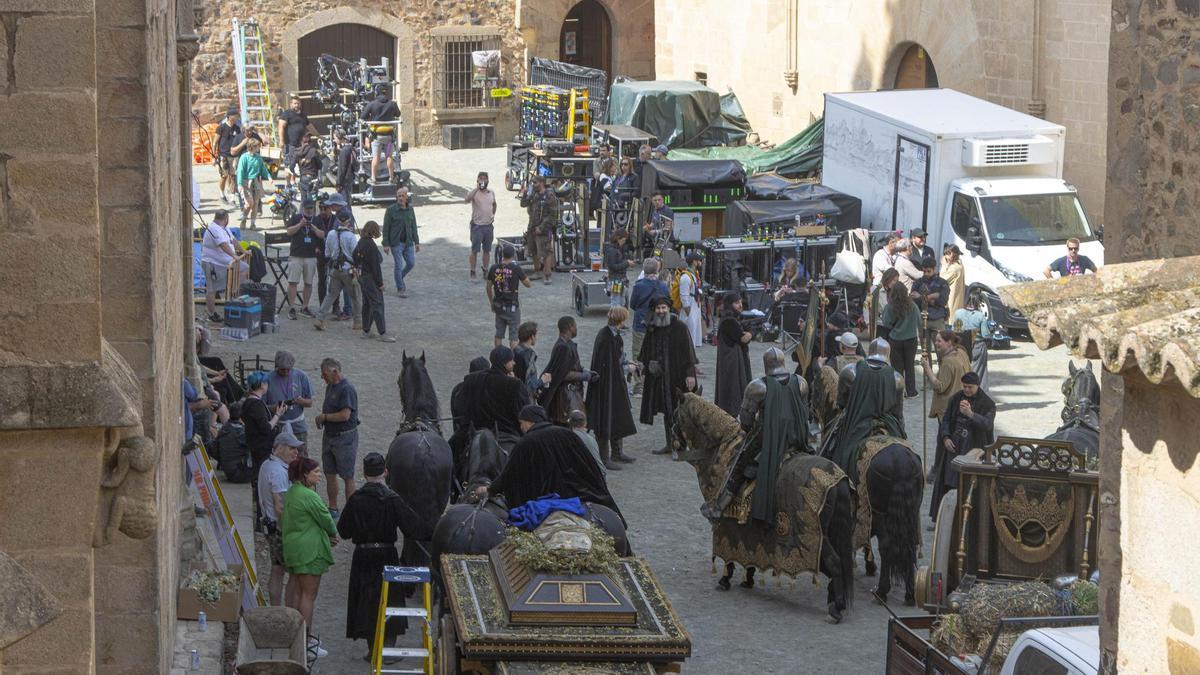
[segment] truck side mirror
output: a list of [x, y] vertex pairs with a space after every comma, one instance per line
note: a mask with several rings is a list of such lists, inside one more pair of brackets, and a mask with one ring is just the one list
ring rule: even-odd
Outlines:
[[1095, 233], [1097, 241], [1103, 242], [1104, 238], [1104, 228], [1103, 224], [1100, 224]]
[[[977, 226], [972, 226], [967, 230], [966, 245], [969, 251], [978, 254], [982, 249], [983, 243], [983, 239]], [[973, 219], [972, 222], [978, 225], [978, 219]]]

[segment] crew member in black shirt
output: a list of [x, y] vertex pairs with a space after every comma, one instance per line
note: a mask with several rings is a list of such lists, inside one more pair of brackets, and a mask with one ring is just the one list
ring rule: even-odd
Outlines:
[[219, 176], [219, 186], [222, 203], [230, 204], [226, 194], [227, 184], [240, 200], [240, 195], [236, 183], [236, 154], [239, 153], [246, 140], [239, 122], [239, 114], [238, 109], [232, 107], [227, 110], [225, 119], [219, 124], [216, 130], [216, 151], [213, 162], [218, 166]]
[[317, 223], [316, 204], [310, 199], [304, 199], [301, 212], [292, 216], [288, 221], [286, 231], [289, 237], [288, 288], [289, 317], [293, 320], [297, 319], [297, 287], [302, 281], [303, 287], [299, 312], [307, 317], [315, 317], [309, 308], [309, 301], [311, 297], [313, 277], [318, 273], [317, 251], [323, 249], [325, 232]]
[[510, 349], [518, 345], [518, 329], [521, 322], [519, 302], [519, 284], [530, 287], [531, 283], [522, 268], [514, 262], [515, 250], [511, 244], [504, 244], [501, 250], [501, 261], [491, 266], [486, 274], [486, 293], [495, 316], [495, 346], [499, 347], [507, 331]]
[[310, 134], [305, 137], [303, 145], [295, 152], [295, 160], [300, 179], [301, 200], [309, 200], [315, 197], [314, 192], [320, 187], [320, 175], [323, 163], [323, 159], [316, 135]]
[[336, 189], [349, 205], [355, 180], [355, 141], [347, 137], [343, 134], [339, 134], [337, 138], [338, 146], [336, 169]]
[[385, 156], [389, 182], [395, 182], [394, 148], [400, 111], [396, 103], [390, 99], [385, 86], [377, 85], [375, 99], [364, 107], [362, 117], [369, 122], [392, 122], [392, 124], [370, 124], [372, 143], [372, 153], [371, 176], [372, 182], [377, 178], [380, 155]]
[[295, 156], [306, 134], [319, 135], [318, 131], [301, 109], [301, 100], [299, 96], [294, 95], [290, 98], [289, 109], [281, 113], [278, 120], [278, 136], [284, 144], [284, 165], [289, 173], [287, 180], [289, 185], [295, 165]]

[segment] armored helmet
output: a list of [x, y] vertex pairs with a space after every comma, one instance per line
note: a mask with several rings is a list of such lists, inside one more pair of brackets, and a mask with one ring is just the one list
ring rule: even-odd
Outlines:
[[766, 375], [774, 375], [785, 374], [788, 372], [784, 352], [776, 347], [771, 347], [764, 353], [763, 358], [764, 367]]
[[887, 340], [880, 338], [876, 338], [870, 342], [868, 349], [868, 359], [877, 361], [888, 362], [890, 357], [890, 345]]

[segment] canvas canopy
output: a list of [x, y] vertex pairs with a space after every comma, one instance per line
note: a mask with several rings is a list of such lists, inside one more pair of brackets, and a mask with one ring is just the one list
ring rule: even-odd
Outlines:
[[735, 145], [744, 143], [750, 127], [735, 96], [731, 94], [722, 97], [714, 90], [697, 82], [687, 81], [647, 81], [619, 80], [613, 83], [609, 97], [606, 122], [610, 124], [626, 124], [650, 132], [669, 148], [696, 148], [721, 145]]
[[816, 174], [820, 172], [823, 147], [823, 120], [818, 120], [807, 128], [786, 141], [770, 149], [765, 149], [752, 145], [732, 147], [706, 147], [701, 149], [671, 151], [671, 159], [733, 159], [741, 162], [748, 175], [767, 172], [772, 172], [787, 176], [803, 176]]

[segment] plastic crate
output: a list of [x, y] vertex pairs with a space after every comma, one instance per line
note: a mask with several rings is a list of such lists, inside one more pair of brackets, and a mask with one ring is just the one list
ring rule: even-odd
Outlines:
[[[241, 296], [226, 301], [224, 308], [225, 315], [222, 336], [234, 339], [247, 339], [261, 332], [262, 316], [262, 307], [258, 300], [250, 296]], [[246, 337], [242, 338], [226, 336], [225, 329], [231, 329], [235, 331], [245, 331]]]

